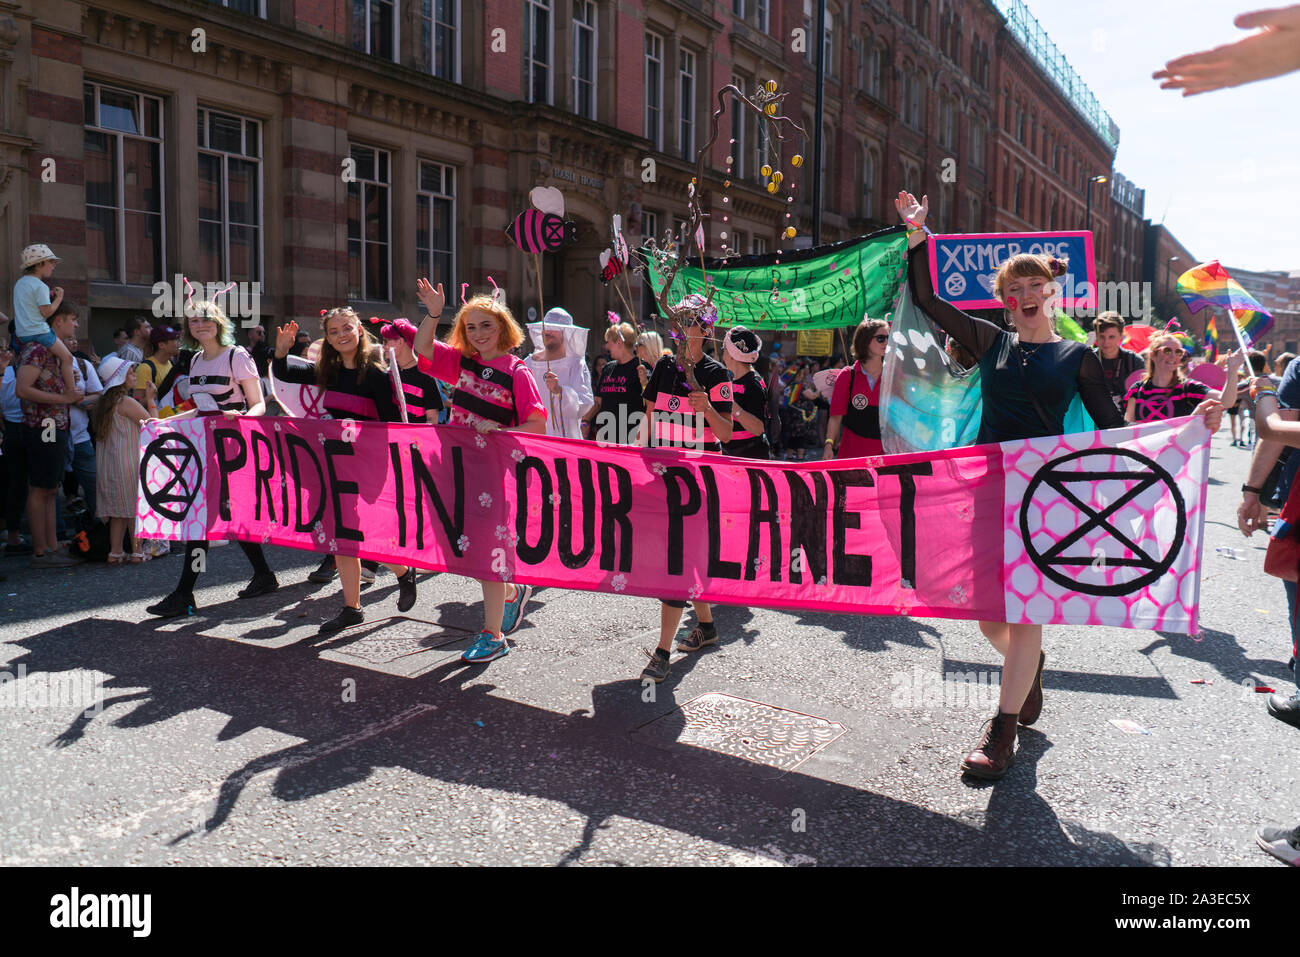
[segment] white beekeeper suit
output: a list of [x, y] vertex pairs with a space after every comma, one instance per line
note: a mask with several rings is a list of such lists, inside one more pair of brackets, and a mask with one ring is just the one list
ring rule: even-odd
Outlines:
[[594, 404], [594, 394], [586, 358], [587, 330], [576, 326], [571, 315], [563, 308], [554, 308], [545, 313], [545, 328], [548, 333], [562, 333], [564, 340], [564, 357], [549, 360], [549, 371], [555, 373], [561, 388], [560, 396], [552, 396], [545, 379], [548, 369], [542, 323], [528, 323], [527, 328], [537, 351], [524, 361], [536, 380], [544, 404], [547, 408], [547, 434], [582, 439], [581, 420]]

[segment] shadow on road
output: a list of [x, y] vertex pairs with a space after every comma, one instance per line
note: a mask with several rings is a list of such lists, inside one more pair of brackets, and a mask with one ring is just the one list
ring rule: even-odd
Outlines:
[[[199, 636], [188, 631], [165, 633], [122, 622], [91, 619], [29, 636], [15, 645], [26, 650], [10, 666], [25, 665], [30, 675], [86, 668], [106, 673], [106, 711], [78, 718], [50, 747], [69, 756], [91, 721], [108, 721], [117, 729], [141, 729], [200, 709], [229, 716], [218, 741], [261, 727], [302, 739], [300, 743], [259, 756], [221, 781], [214, 810], [202, 827], [173, 837], [173, 845], [218, 829], [237, 811], [242, 792], [255, 777], [273, 771], [272, 794], [285, 803], [304, 800], [364, 781], [375, 769], [395, 767], [430, 778], [561, 802], [587, 819], [579, 843], [555, 857], [558, 864], [588, 862], [595, 836], [614, 819], [632, 819], [735, 848], [741, 862], [760, 857], [823, 865], [996, 864], [1142, 865], [1168, 857], [1161, 848], [1130, 848], [1111, 836], [1062, 822], [1035, 792], [1037, 759], [1050, 747], [1041, 733], [1027, 733], [1016, 768], [994, 787], [982, 827], [913, 804], [795, 771], [781, 774], [768, 767], [700, 748], [664, 750], [632, 732], [677, 707], [673, 678], [657, 688], [654, 707], [647, 709], [639, 681], [623, 680], [594, 686], [591, 708], [564, 714], [509, 699], [485, 682], [490, 666], [467, 667], [452, 660], [413, 680], [323, 661], [310, 641], [274, 648]], [[736, 635], [746, 612], [719, 608], [718, 618]], [[345, 679], [356, 679], [356, 701], [344, 701]], [[806, 813], [806, 831], [792, 829], [792, 813]]]

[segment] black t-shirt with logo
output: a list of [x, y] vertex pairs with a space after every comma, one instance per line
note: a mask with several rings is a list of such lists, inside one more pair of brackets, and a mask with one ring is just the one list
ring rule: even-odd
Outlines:
[[[689, 403], [690, 387], [674, 355], [666, 355], [657, 362], [643, 393], [643, 400], [654, 405], [654, 418], [651, 430], [651, 446], [686, 447], [704, 445], [704, 450], [721, 451], [721, 446], [704, 416], [696, 413]], [[732, 407], [730, 374], [722, 364], [706, 354], [701, 357], [694, 369], [695, 377], [701, 389], [708, 393], [711, 405], [721, 417], [730, 420]]]
[[[600, 410], [593, 423], [594, 427], [589, 434], [594, 438], [611, 428], [621, 429], [631, 422], [633, 413], [644, 415], [643, 391], [638, 370], [642, 365], [649, 371], [650, 366], [634, 357], [627, 362], [618, 364], [610, 362], [605, 365], [596, 388], [596, 396], [600, 401]], [[629, 429], [630, 435], [624, 437], [623, 442], [634, 441], [635, 429]]]

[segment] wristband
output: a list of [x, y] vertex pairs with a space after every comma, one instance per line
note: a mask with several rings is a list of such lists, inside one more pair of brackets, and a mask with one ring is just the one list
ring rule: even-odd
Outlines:
[[1257, 496], [1261, 494], [1261, 489], [1244, 483], [1241, 487], [1242, 493], [1251, 493], [1257, 495]]

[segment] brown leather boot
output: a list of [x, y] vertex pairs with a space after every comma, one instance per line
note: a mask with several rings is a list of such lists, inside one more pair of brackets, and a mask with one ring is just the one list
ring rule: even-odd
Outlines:
[[961, 765], [961, 770], [977, 778], [992, 780], [1000, 779], [1014, 762], [1018, 714], [1009, 712], [1000, 712], [986, 723], [984, 736], [976, 749], [966, 756]]
[[1045, 661], [1045, 654], [1040, 651], [1040, 663], [1033, 683], [1019, 713], [1019, 724], [1026, 726], [1032, 725], [1040, 715], [1043, 701], [1042, 674]]

